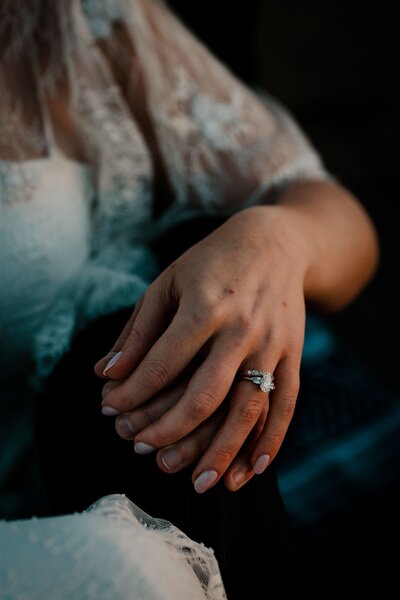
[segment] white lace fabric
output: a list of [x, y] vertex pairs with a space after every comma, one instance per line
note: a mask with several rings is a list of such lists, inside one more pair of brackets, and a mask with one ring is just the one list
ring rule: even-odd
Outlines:
[[0, 522], [0, 597], [4, 600], [19, 598], [29, 598], [33, 600], [78, 600], [94, 598], [98, 600], [125, 600], [129, 598], [144, 600], [227, 600], [218, 565], [212, 550], [192, 540], [167, 521], [150, 517], [123, 495], [112, 495], [101, 499], [83, 513], [52, 518], [27, 520], [12, 522]]
[[[82, 137], [91, 174], [90, 209], [89, 254], [72, 287], [60, 286], [60, 293], [43, 312], [41, 325], [35, 333], [32, 349], [36, 366], [32, 381], [39, 385], [66, 350], [75, 331], [100, 315], [134, 304], [157, 273], [157, 266], [148, 248], [148, 241], [178, 221], [199, 214], [229, 214], [252, 204], [273, 201], [277, 191], [293, 181], [328, 178], [317, 154], [291, 117], [280, 105], [266, 95], [250, 91], [192, 35], [162, 2], [154, 0], [60, 0], [56, 3], [37, 0], [22, 6], [14, 27], [29, 45], [29, 32], [44, 20], [42, 35], [50, 36], [51, 55], [46, 68], [36, 83], [38, 93], [51, 95], [59, 79], [66, 79], [69, 92], [69, 111]], [[5, 82], [0, 88], [0, 128], [20, 152], [20, 164], [10, 161], [0, 163], [0, 210], [4, 215], [12, 204], [27, 204], [34, 201], [35, 178], [47, 176], [49, 162], [44, 159], [38, 176], [38, 166], [29, 160], [29, 150], [45, 148], [49, 141], [40, 136], [42, 120], [52, 126], [42, 102], [42, 114], [21, 126], [21, 102], [10, 93]], [[155, 189], [159, 165], [168, 183], [169, 194], [168, 205], [158, 212]], [[2, 62], [17, 61], [22, 45], [16, 35]], [[149, 133], [137, 119], [138, 113], [147, 115]], [[116, 75], [118, 69], [123, 69], [125, 80], [122, 87]], [[123, 29], [124, 41], [114, 33], [117, 26]], [[102, 41], [108, 45], [109, 53], [100, 50]]]

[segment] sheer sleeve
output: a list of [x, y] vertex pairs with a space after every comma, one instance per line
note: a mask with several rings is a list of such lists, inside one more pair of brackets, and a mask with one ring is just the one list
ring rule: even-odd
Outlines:
[[298, 180], [325, 179], [330, 178], [318, 155], [287, 110], [265, 93], [249, 89], [195, 37], [161, 0], [120, 0], [120, 11], [114, 32], [125, 49], [129, 48], [134, 62], [128, 66], [121, 61], [122, 52], [108, 50], [114, 66], [121, 73], [128, 100], [143, 128], [145, 136], [152, 147], [154, 160], [169, 186], [175, 208], [198, 207], [208, 213], [229, 212], [256, 203], [273, 201], [284, 186]]

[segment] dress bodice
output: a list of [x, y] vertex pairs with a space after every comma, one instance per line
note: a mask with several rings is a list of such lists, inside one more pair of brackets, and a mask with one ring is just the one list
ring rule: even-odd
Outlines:
[[91, 185], [87, 167], [59, 156], [17, 163], [0, 163], [0, 268], [2, 283], [0, 290], [0, 329], [2, 343], [0, 353], [0, 375], [7, 378], [21, 374], [21, 365], [33, 368], [32, 359], [34, 336], [48, 314], [55, 299], [73, 280], [88, 258], [89, 246]]

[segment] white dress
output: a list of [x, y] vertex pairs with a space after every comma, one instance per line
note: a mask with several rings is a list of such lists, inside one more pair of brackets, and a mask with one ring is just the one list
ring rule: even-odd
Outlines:
[[0, 522], [0, 599], [5, 600], [27, 599], [32, 600], [205, 600], [222, 600], [226, 598], [217, 562], [212, 551], [194, 542], [167, 521], [152, 518], [122, 495], [112, 495], [99, 500], [84, 513], [51, 518]]
[[[330, 178], [315, 151], [289, 114], [270, 97], [246, 88], [181, 24], [162, 1], [147, 0], [60, 0], [52, 10], [60, 53], [56, 58], [70, 86], [70, 110], [86, 143], [87, 165], [67, 158], [58, 149], [45, 99], [58, 77], [51, 68], [36, 82], [44, 134], [38, 143], [38, 122], [24, 128], [22, 145], [21, 132], [14, 124], [18, 119], [18, 105], [12, 102], [0, 76], [0, 132], [10, 143], [37, 150], [42, 142], [45, 158], [27, 159], [21, 149], [21, 160], [0, 160], [0, 407], [0, 490], [6, 489], [17, 464], [31, 451], [33, 439], [32, 410], [41, 386], [70, 344], [73, 334], [98, 317], [135, 304], [159, 269], [148, 243], [173, 224], [200, 214], [227, 215], [253, 204], [274, 201], [279, 193], [294, 181]], [[192, 570], [176, 580], [176, 593], [160, 591], [154, 577], [142, 573], [139, 543], [149, 552], [158, 535], [161, 540], [157, 571], [166, 552], [174, 554], [162, 528], [144, 532], [124, 504], [122, 520], [116, 528], [108, 522], [121, 510], [120, 497], [106, 501], [119, 507], [111, 518], [98, 508], [92, 513], [33, 522], [3, 523], [0, 530], [0, 591], [0, 597], [24, 597], [26, 585], [31, 597], [178, 598], [223, 598], [222, 582], [214, 583], [218, 567], [213, 564], [212, 592], [201, 586], [198, 596]], [[103, 567], [110, 553], [121, 580], [111, 594], [102, 594], [93, 581], [94, 571], [115, 582]], [[159, 164], [168, 182], [170, 198], [168, 206], [158, 207], [155, 182]], [[78, 563], [90, 565], [86, 581], [62, 575]], [[139, 591], [143, 575], [143, 592], [127, 596], [132, 571]], [[88, 541], [81, 558], [71, 550], [77, 539]], [[21, 576], [28, 563], [34, 574], [32, 588]], [[178, 585], [194, 585], [192, 596], [179, 595]], [[144, 109], [149, 125], [145, 132], [136, 118]], [[180, 573], [183, 554], [171, 559]], [[29, 561], [31, 542], [36, 547], [34, 564]], [[111, 544], [112, 552], [103, 553], [102, 543]], [[69, 596], [62, 595], [68, 580]]]

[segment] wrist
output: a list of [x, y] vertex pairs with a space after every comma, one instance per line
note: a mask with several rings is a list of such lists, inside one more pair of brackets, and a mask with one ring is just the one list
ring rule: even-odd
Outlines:
[[302, 285], [305, 297], [312, 295], [315, 284], [316, 265], [318, 253], [312, 232], [312, 223], [308, 223], [304, 215], [295, 210], [291, 206], [279, 205], [257, 205], [243, 210], [232, 217], [240, 219], [249, 218], [250, 222], [250, 231], [260, 236], [263, 251], [269, 254], [272, 252], [278, 254], [277, 259], [281, 267], [285, 261], [292, 273], [292, 277], [296, 277]]
[[341, 309], [353, 299], [369, 281], [378, 265], [379, 247], [375, 229], [371, 220], [361, 204], [352, 194], [338, 184], [331, 182], [311, 181], [294, 183], [282, 195], [279, 200], [279, 206], [292, 214], [298, 231], [302, 236], [307, 257], [307, 268], [304, 281], [304, 292], [306, 300], [319, 309], [330, 312]]

